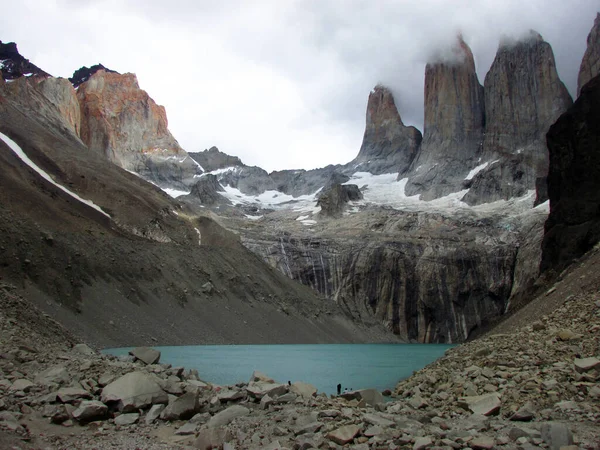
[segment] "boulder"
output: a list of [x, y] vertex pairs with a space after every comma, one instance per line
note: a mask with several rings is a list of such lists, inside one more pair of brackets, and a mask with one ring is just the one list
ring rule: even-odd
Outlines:
[[285, 394], [288, 390], [288, 386], [286, 385], [270, 382], [258, 381], [256, 382], [250, 382], [246, 388], [246, 390], [250, 396], [254, 398], [259, 400], [265, 395], [269, 395], [270, 397], [274, 397], [279, 396]]
[[475, 450], [492, 450], [495, 446], [495, 442], [494, 438], [487, 436], [478, 436], [468, 443], [470, 447]]
[[227, 389], [219, 392], [217, 395], [218, 400], [224, 403], [230, 401], [234, 401], [242, 399], [246, 396], [245, 395], [242, 391]]
[[575, 359], [574, 362], [574, 366], [576, 371], [580, 373], [586, 372], [597, 369], [600, 370], [600, 359], [593, 357], [587, 357], [589, 358]]
[[165, 409], [166, 405], [162, 404], [157, 404], [152, 406], [146, 415], [145, 419], [145, 423], [147, 424], [151, 424], [152, 423], [159, 418], [161, 413]]
[[233, 405], [222, 411], [214, 415], [207, 423], [207, 428], [216, 428], [228, 425], [231, 421], [238, 417], [246, 416], [246, 415], [250, 414], [250, 410], [247, 408], [240, 405]]
[[160, 352], [150, 347], [137, 347], [128, 352], [137, 359], [143, 362], [147, 365], [156, 364], [159, 362], [161, 354]]
[[75, 387], [60, 388], [56, 394], [56, 399], [62, 403], [72, 403], [79, 399], [91, 399], [92, 395], [87, 391], [81, 388]]
[[188, 392], [167, 405], [160, 415], [163, 420], [173, 421], [174, 420], [187, 420], [193, 417], [200, 409], [199, 392]]
[[265, 374], [259, 371], [254, 371], [251, 376], [249, 382], [260, 382], [275, 383], [275, 380], [269, 377]]
[[363, 389], [355, 391], [356, 397], [359, 401], [364, 401], [367, 405], [374, 406], [384, 403], [384, 399], [382, 394], [378, 390], [374, 389]]
[[540, 430], [542, 439], [546, 442], [551, 450], [560, 450], [561, 447], [568, 446], [573, 444], [573, 436], [570, 430], [565, 424], [553, 422], [543, 424]]
[[114, 421], [115, 425], [122, 426], [126, 426], [131, 425], [137, 422], [138, 422], [140, 415], [139, 413], [128, 413], [124, 414], [121, 414], [114, 419]]
[[194, 434], [198, 426], [198, 425], [194, 423], [188, 422], [176, 430], [175, 433], [177, 435], [190, 435]]
[[208, 450], [222, 448], [226, 442], [232, 438], [231, 432], [227, 429], [223, 427], [216, 428], [213, 427], [203, 428], [198, 432], [198, 436], [192, 447], [202, 450]]
[[56, 365], [45, 370], [39, 373], [35, 378], [36, 383], [41, 385], [62, 384], [66, 383], [70, 380], [70, 376], [68, 372], [66, 367], [62, 365]]
[[108, 414], [108, 407], [103, 403], [99, 401], [95, 400], [85, 400], [80, 403], [77, 409], [74, 410], [72, 414], [73, 418], [80, 422], [89, 422], [93, 421], [106, 419]]
[[289, 389], [291, 392], [296, 394], [305, 398], [309, 398], [314, 397], [317, 393], [317, 388], [310, 384], [302, 382], [294, 382]]
[[355, 437], [360, 433], [361, 427], [358, 425], [353, 424], [349, 425], [346, 425], [333, 430], [327, 434], [327, 438], [339, 445], [345, 445], [353, 441]]
[[76, 344], [72, 349], [73, 352], [79, 354], [88, 356], [92, 356], [96, 354], [96, 352], [86, 344], [82, 343], [78, 344]]
[[458, 399], [458, 405], [476, 414], [485, 416], [496, 415], [499, 413], [501, 405], [500, 396], [496, 393], [487, 394], [476, 396], [462, 397]]
[[25, 379], [16, 379], [12, 384], [9, 389], [9, 390], [14, 392], [17, 391], [21, 391], [26, 392], [30, 390], [34, 385], [35, 387], [35, 383], [33, 383], [29, 380]]
[[125, 413], [130, 412], [134, 412], [138, 410], [154, 404], [168, 403], [168, 396], [154, 380], [152, 376], [142, 372], [131, 372], [114, 381], [103, 388], [101, 395], [101, 401], [105, 403], [116, 403], [118, 410]]

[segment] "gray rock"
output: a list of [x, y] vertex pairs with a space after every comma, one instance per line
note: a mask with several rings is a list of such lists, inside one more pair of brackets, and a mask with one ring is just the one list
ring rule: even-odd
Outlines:
[[60, 388], [56, 394], [56, 398], [62, 403], [72, 403], [78, 399], [91, 399], [92, 395], [87, 391], [81, 388], [73, 387], [68, 387], [64, 388]]
[[176, 420], [187, 420], [193, 417], [200, 409], [200, 404], [198, 392], [188, 392], [167, 405], [167, 406], [162, 412], [160, 416], [163, 420], [171, 421]]
[[137, 359], [143, 362], [147, 365], [156, 364], [159, 362], [161, 354], [160, 352], [150, 347], [137, 347], [128, 352]]
[[114, 421], [115, 425], [122, 426], [126, 426], [131, 425], [137, 422], [138, 422], [140, 415], [139, 413], [128, 413], [124, 414], [121, 414], [114, 419]]
[[131, 372], [114, 381], [103, 388], [101, 395], [102, 402], [107, 403], [117, 403], [117, 409], [123, 413], [133, 412], [154, 404], [168, 403], [168, 396], [153, 379], [150, 375], [142, 372]]
[[458, 399], [459, 406], [469, 410], [475, 414], [478, 414], [486, 416], [495, 415], [499, 413], [501, 405], [499, 394], [495, 393], [486, 394], [478, 396], [462, 397]]
[[413, 450], [422, 450], [431, 447], [434, 443], [431, 437], [427, 436], [423, 437], [416, 438], [413, 446]]
[[58, 365], [49, 368], [38, 374], [35, 378], [35, 383], [41, 385], [62, 384], [66, 383], [70, 380], [70, 376], [68, 372], [66, 367], [62, 365]]
[[326, 435], [326, 437], [337, 444], [341, 445], [345, 445], [353, 441], [355, 437], [360, 433], [361, 427], [357, 425], [352, 424], [350, 425], [346, 425], [333, 430]]
[[475, 450], [492, 450], [496, 444], [494, 438], [487, 436], [478, 436], [469, 442], [469, 446]]
[[586, 372], [597, 369], [600, 370], [600, 359], [593, 357], [587, 357], [589, 358], [575, 359], [574, 362], [574, 366], [576, 371], [580, 373]]
[[302, 382], [294, 382], [289, 389], [291, 392], [303, 397], [304, 398], [310, 398], [314, 397], [317, 393], [317, 388], [310, 384]]
[[99, 401], [95, 400], [83, 400], [80, 404], [72, 413], [73, 418], [80, 422], [88, 422], [98, 420], [102, 420], [106, 418], [108, 414], [108, 407], [103, 403]]
[[207, 423], [207, 428], [216, 428], [228, 425], [230, 422], [236, 418], [245, 416], [251, 413], [248, 408], [238, 405], [233, 405], [222, 411], [214, 415]]
[[372, 425], [377, 425], [383, 427], [389, 427], [395, 424], [395, 422], [391, 420], [387, 419], [383, 417], [378, 414], [372, 414], [368, 413], [363, 415], [362, 418], [364, 421]]
[[152, 423], [159, 418], [161, 413], [165, 409], [166, 405], [162, 404], [157, 404], [152, 406], [148, 412], [145, 417], [145, 422], [146, 424], [150, 424]]
[[532, 410], [532, 406], [529, 404], [522, 407], [511, 416], [509, 420], [514, 421], [519, 421], [524, 422], [533, 420], [534, 416], [535, 416], [533, 411]]
[[549, 446], [551, 450], [560, 450], [561, 447], [568, 446], [573, 444], [573, 436], [569, 428], [565, 424], [553, 422], [542, 424], [541, 431], [541, 437]]
[[201, 450], [208, 450], [220, 448], [229, 440], [232, 438], [231, 432], [227, 429], [223, 427], [216, 428], [212, 427], [207, 428], [202, 428], [198, 433], [198, 437], [192, 446]]
[[188, 422], [176, 430], [175, 433], [177, 435], [190, 435], [194, 434], [198, 426], [198, 425], [194, 423]]
[[218, 400], [222, 402], [234, 401], [242, 399], [246, 396], [245, 395], [242, 391], [226, 389], [219, 392], [217, 395]]
[[288, 390], [287, 385], [269, 382], [261, 381], [254, 381], [250, 382], [246, 388], [247, 393], [252, 397], [259, 400], [265, 395], [269, 395], [270, 397], [274, 397], [279, 396], [285, 394]]
[[28, 392], [31, 388], [35, 386], [35, 383], [33, 383], [29, 380], [25, 379], [16, 379], [12, 384], [9, 389], [11, 391], [16, 392], [14, 391], [19, 391]]
[[92, 356], [96, 354], [96, 352], [86, 344], [82, 343], [78, 344], [76, 344], [72, 349], [73, 352], [79, 354], [88, 356]]

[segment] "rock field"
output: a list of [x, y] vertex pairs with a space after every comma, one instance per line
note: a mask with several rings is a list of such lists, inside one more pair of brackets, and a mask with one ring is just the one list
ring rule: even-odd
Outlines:
[[452, 349], [442, 358], [398, 384], [386, 402], [381, 393], [369, 389], [331, 398], [319, 393], [308, 383], [281, 384], [256, 371], [248, 382], [232, 386], [217, 386], [203, 381], [196, 371], [160, 363], [160, 353], [150, 348], [136, 348], [129, 357], [104, 356], [84, 344], [77, 344], [75, 338], [4, 284], [0, 288], [0, 448], [23, 449], [120, 448], [159, 449], [212, 448], [235, 449], [427, 449], [600, 449], [600, 307], [599, 282], [594, 276], [600, 263], [600, 253], [597, 249], [561, 277], [561, 281], [487, 336]]

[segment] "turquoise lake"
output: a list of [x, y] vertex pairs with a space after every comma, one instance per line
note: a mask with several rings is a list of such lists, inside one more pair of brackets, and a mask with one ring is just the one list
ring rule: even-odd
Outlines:
[[[438, 344], [321, 344], [319, 345], [229, 345], [175, 346], [153, 347], [161, 351], [161, 362], [198, 370], [201, 379], [219, 385], [231, 385], [241, 382], [248, 382], [253, 370], [259, 370], [279, 382], [302, 381], [312, 384], [321, 392], [335, 395], [337, 383], [342, 384], [342, 388], [354, 389], [373, 388], [380, 390], [393, 389], [397, 382], [410, 376], [413, 372], [422, 368], [442, 356], [453, 345]], [[103, 352], [117, 356], [126, 355], [131, 348], [105, 349]]]

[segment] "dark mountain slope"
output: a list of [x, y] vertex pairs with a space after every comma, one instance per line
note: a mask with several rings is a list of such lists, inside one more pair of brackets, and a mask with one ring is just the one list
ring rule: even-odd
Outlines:
[[[298, 285], [262, 262], [239, 243], [237, 238], [206, 217], [194, 218], [187, 215], [180, 205], [157, 188], [118, 167], [85, 147], [55, 106], [46, 104], [37, 84], [24, 79], [14, 82], [25, 83], [16, 95], [13, 87], [0, 86], [0, 131], [13, 139], [34, 162], [63, 186], [100, 206], [111, 218], [80, 202], [45, 180], [16, 156], [4, 142], [0, 141], [0, 278], [15, 285], [45, 311], [85, 339], [101, 346], [135, 345], [152, 342], [162, 344], [289, 342], [345, 342], [389, 338], [381, 330], [360, 330], [342, 316], [334, 304], [317, 299], [308, 288]], [[42, 114], [31, 114], [32, 99], [44, 106]]]

